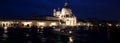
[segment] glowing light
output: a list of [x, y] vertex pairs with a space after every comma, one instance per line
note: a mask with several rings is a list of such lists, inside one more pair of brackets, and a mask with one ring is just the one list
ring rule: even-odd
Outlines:
[[108, 24], [108, 26], [112, 26], [112, 24]]
[[45, 23], [43, 22], [38, 22], [38, 26], [45, 26]]
[[69, 31], [70, 35], [72, 32], [73, 31]]
[[60, 29], [54, 29], [55, 31], [59, 31], [60, 33]]
[[79, 23], [77, 23], [77, 25], [82, 25]]
[[23, 24], [25, 28], [30, 28], [32, 26], [32, 22], [22, 22], [22, 24]]
[[87, 26], [90, 26], [90, 23], [87, 23]]
[[87, 23], [82, 24], [85, 26], [86, 24]]
[[71, 18], [69, 17], [65, 19], [66, 25], [69, 26], [76, 26], [77, 25], [76, 22], [76, 18], [74, 17]]
[[8, 27], [4, 27], [4, 30], [7, 30]]
[[58, 25], [54, 22], [50, 24], [50, 26], [54, 26]]
[[8, 27], [4, 27], [4, 33], [5, 33], [9, 32], [7, 30]]
[[119, 27], [120, 25], [120, 24], [116, 24], [116, 27]]
[[43, 29], [45, 27], [40, 27]]
[[11, 27], [11, 25], [10, 24], [14, 23], [10, 21], [3, 21], [1, 23], [3, 28], [4, 27]]
[[64, 32], [64, 30], [61, 30], [61, 32]]
[[116, 25], [117, 28], [119, 25]]
[[21, 22], [25, 25], [29, 25], [27, 24], [31, 25], [32, 22]]
[[72, 37], [69, 37], [69, 43], [73, 43], [73, 41]]
[[91, 26], [93, 26], [92, 24]]

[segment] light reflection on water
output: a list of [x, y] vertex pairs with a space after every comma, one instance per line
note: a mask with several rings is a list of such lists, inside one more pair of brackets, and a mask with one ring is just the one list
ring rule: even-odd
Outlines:
[[71, 37], [69, 37], [69, 43], [73, 43], [73, 38]]
[[[61, 33], [61, 34], [57, 33], [56, 32], [54, 33], [53, 30], [51, 28], [45, 29], [42, 28], [42, 29], [33, 29], [33, 30], [31, 30], [30, 29], [27, 31], [27, 29], [18, 29], [17, 27], [16, 29], [12, 29], [10, 28], [10, 29], [4, 29], [3, 33], [2, 33], [3, 35], [2, 36], [3, 38], [0, 38], [0, 40], [2, 39], [3, 40], [9, 41], [9, 43], [11, 42], [14, 42], [16, 40], [17, 42], [23, 42], [23, 43], [27, 41], [27, 43], [103, 43], [103, 42], [107, 42], [107, 40], [109, 37], [108, 37], [108, 32], [96, 32], [96, 30], [94, 30], [94, 27], [81, 27], [76, 29], [74, 27], [73, 29], [75, 29], [75, 30], [70, 30], [70, 29], [63, 29], [64, 32]], [[88, 31], [90, 28], [93, 32], [90, 32]], [[23, 33], [26, 33], [26, 34], [23, 34]], [[7, 31], [6, 33], [5, 31]], [[66, 34], [68, 34], [68, 36]], [[1, 40], [0, 42], [2, 42]], [[41, 32], [39, 33], [39, 32]], [[8, 35], [8, 34], [10, 34]], [[26, 39], [28, 39], [26, 40]], [[93, 28], [93, 29], [92, 29]], [[95, 31], [95, 32], [94, 31]], [[16, 33], [17, 33], [17, 34]], [[69, 36], [70, 35], [70, 36]], [[10, 41], [9, 40], [10, 40]]]
[[5, 33], [9, 32], [7, 30], [8, 27], [4, 27], [4, 33]]

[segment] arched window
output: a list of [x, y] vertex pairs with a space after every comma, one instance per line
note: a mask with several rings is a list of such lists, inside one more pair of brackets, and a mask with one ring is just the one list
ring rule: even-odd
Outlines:
[[20, 25], [23, 26], [24, 26], [24, 24]]
[[29, 23], [28, 25], [27, 23], [27, 27], [30, 27]]
[[3, 24], [3, 27], [5, 27], [5, 24]]

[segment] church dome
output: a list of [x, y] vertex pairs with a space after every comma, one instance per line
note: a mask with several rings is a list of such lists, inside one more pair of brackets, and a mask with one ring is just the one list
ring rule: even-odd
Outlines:
[[68, 5], [67, 1], [62, 9], [62, 15], [71, 15], [72, 13], [72, 12], [69, 6]]
[[68, 3], [65, 3], [64, 7], [62, 8], [70, 9], [70, 6], [69, 8]]

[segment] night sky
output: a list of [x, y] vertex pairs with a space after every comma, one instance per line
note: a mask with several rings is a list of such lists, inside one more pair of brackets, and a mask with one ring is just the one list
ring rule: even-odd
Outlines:
[[[40, 15], [52, 15], [54, 7], [55, 8], [62, 8], [64, 6], [65, 0], [0, 0], [0, 17], [29, 17], [33, 12], [37, 12], [39, 16]], [[82, 19], [87, 18], [95, 18], [109, 20], [120, 20], [120, 1], [118, 0], [69, 0], [69, 5], [72, 10], [74, 15], [81, 19], [82, 17]]]

